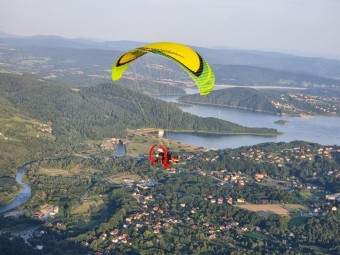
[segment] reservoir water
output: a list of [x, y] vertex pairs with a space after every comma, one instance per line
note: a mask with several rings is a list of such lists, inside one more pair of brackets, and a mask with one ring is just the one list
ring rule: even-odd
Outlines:
[[[245, 126], [250, 127], [257, 127], [274, 128], [284, 134], [274, 137], [243, 135], [217, 135], [190, 133], [182, 133], [166, 132], [165, 137], [178, 141], [206, 148], [215, 148], [219, 149], [228, 148], [234, 148], [268, 142], [290, 142], [296, 140], [301, 140], [309, 142], [318, 143], [322, 145], [340, 145], [340, 118], [329, 116], [317, 116], [308, 118], [292, 117], [283, 117], [271, 114], [215, 106], [201, 105], [193, 105], [189, 107], [183, 107], [182, 110], [189, 113], [202, 117], [213, 117], [221, 119]], [[177, 97], [159, 97], [159, 99], [170, 102], [177, 102]], [[285, 125], [274, 124], [278, 120], [286, 120], [288, 121]]]
[[23, 166], [18, 168], [17, 171], [16, 180], [23, 188], [19, 193], [15, 199], [9, 204], [0, 208], [0, 213], [2, 213], [10, 210], [15, 208], [20, 205], [26, 202], [30, 199], [31, 195], [31, 187], [30, 185], [23, 182], [22, 179], [22, 178], [24, 174], [25, 165]]
[[126, 145], [122, 142], [120, 141], [117, 145], [116, 150], [110, 155], [113, 157], [121, 157], [125, 155], [126, 153]]

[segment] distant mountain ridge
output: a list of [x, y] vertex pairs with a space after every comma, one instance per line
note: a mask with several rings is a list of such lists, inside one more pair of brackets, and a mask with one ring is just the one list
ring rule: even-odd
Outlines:
[[214, 71], [217, 85], [218, 84], [247, 85], [247, 86], [258, 85], [282, 86], [285, 87], [340, 87], [340, 80], [327, 78], [315, 75], [288, 71], [284, 71], [272, 69], [261, 67], [241, 65], [214, 65]]
[[[240, 65], [253, 66], [292, 72], [296, 72], [315, 75], [335, 79], [340, 79], [340, 60], [335, 59], [331, 59], [311, 57], [302, 57], [288, 54], [256, 51], [252, 50], [220, 49], [207, 48], [192, 46], [196, 50], [213, 65]], [[141, 46], [148, 42], [124, 41], [96, 41], [85, 39], [68, 39], [58, 36], [12, 36], [8, 34], [0, 33], [0, 43], [4, 45], [9, 45], [21, 48], [39, 47], [46, 48], [62, 48], [108, 50], [117, 51], [117, 54], [130, 49]]]

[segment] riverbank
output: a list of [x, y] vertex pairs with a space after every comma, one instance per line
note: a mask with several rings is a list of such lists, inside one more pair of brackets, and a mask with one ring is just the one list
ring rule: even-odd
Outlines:
[[8, 202], [5, 206], [1, 206], [0, 209], [0, 213], [3, 213], [13, 209], [28, 201], [30, 199], [31, 195], [31, 186], [23, 181], [23, 177], [25, 173], [25, 167], [30, 163], [27, 163], [17, 169], [16, 179], [17, 183], [21, 186], [20, 190], [16, 196], [12, 201], [8, 201]]

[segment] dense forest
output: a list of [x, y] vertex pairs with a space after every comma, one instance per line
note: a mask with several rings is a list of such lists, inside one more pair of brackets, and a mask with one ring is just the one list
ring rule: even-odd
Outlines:
[[243, 127], [229, 122], [211, 118], [203, 119], [184, 112], [173, 106], [159, 100], [153, 99], [134, 90], [130, 90], [122, 86], [116, 86], [112, 84], [102, 84], [94, 87], [90, 87], [79, 89], [71, 89], [60, 86], [49, 85], [35, 80], [26, 79], [25, 77], [9, 75], [2, 75], [0, 88], [7, 93], [6, 99], [15, 107], [23, 111], [31, 117], [47, 122], [52, 122], [54, 129], [53, 134], [57, 136], [74, 131], [83, 136], [89, 138], [100, 138], [110, 136], [118, 136], [124, 134], [127, 127], [131, 128], [154, 127], [175, 130], [187, 130], [207, 132], [247, 134], [268, 134], [275, 135], [276, 131], [272, 129], [255, 129]]
[[197, 94], [181, 96], [179, 99], [179, 101], [187, 103], [199, 103], [217, 105], [226, 106], [236, 108], [267, 112], [277, 114], [281, 112], [272, 104], [270, 96], [266, 93], [261, 91], [248, 88], [229, 88], [225, 89], [212, 91], [208, 96], [202, 97]]

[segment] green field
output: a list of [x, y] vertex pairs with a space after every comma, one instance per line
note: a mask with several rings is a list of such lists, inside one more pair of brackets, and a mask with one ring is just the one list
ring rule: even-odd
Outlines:
[[104, 201], [102, 200], [96, 200], [98, 201], [92, 200], [86, 200], [88, 201], [84, 201], [81, 205], [77, 206], [72, 210], [72, 214], [78, 214], [85, 213], [89, 210], [91, 206], [96, 206], [98, 208], [104, 206]]
[[252, 232], [247, 232], [246, 231], [245, 236], [250, 237], [256, 239], [265, 239], [267, 238], [266, 235], [262, 234], [264, 233], [259, 232], [255, 232], [251, 231]]
[[300, 216], [296, 216], [294, 217], [295, 216], [291, 217], [291, 218], [288, 223], [288, 229], [292, 229], [294, 227], [298, 227], [302, 226], [306, 223], [308, 219], [307, 217]]

